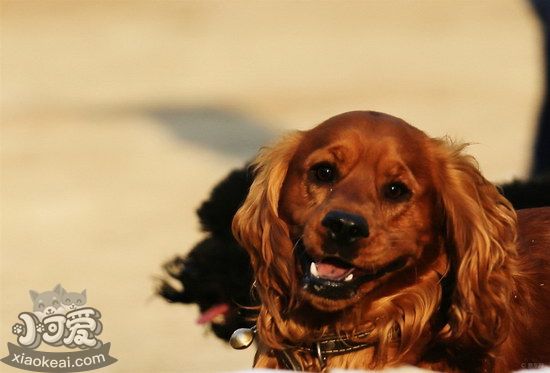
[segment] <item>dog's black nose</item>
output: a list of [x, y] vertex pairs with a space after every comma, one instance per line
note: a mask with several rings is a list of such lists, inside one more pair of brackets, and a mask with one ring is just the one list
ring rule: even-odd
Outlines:
[[363, 237], [368, 237], [369, 231], [367, 223], [361, 216], [344, 212], [342, 211], [334, 210], [327, 213], [327, 214], [322, 221], [322, 225], [327, 228], [327, 234], [329, 238], [341, 244], [350, 244]]

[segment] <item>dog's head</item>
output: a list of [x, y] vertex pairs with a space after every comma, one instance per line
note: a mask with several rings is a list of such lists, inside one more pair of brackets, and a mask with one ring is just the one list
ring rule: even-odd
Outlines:
[[296, 248], [295, 253], [299, 258], [303, 297], [319, 309], [336, 310], [349, 306], [399, 273], [415, 265], [424, 256], [434, 257], [437, 235], [434, 226], [441, 220], [435, 213], [436, 195], [425, 145], [427, 138], [418, 130], [396, 119], [376, 114], [360, 115], [355, 113], [334, 118], [305, 133], [290, 162], [279, 200], [279, 215], [289, 228], [289, 236]]
[[[384, 303], [398, 304], [403, 313], [434, 312], [441, 304], [443, 293], [438, 284], [441, 277], [448, 277], [453, 281], [446, 318], [450, 329], [449, 334], [455, 337], [469, 333], [481, 343], [493, 343], [499, 333], [491, 328], [501, 324], [501, 317], [509, 291], [506, 259], [515, 248], [515, 214], [509, 203], [481, 176], [472, 158], [461, 154], [462, 147], [431, 138], [398, 118], [376, 112], [350, 112], [332, 118], [309, 131], [296, 133], [261, 153], [256, 162], [257, 174], [249, 195], [233, 222], [234, 234], [251, 256], [262, 302], [274, 325], [284, 323], [285, 313], [299, 305], [308, 304], [324, 314], [361, 307], [363, 316]], [[403, 330], [405, 324], [417, 322], [427, 323], [431, 315], [407, 315], [418, 321], [403, 321], [406, 315], [400, 314], [397, 322]], [[415, 293], [415, 287], [431, 275], [434, 279], [434, 291]], [[412, 304], [412, 311], [407, 312], [405, 304]]]

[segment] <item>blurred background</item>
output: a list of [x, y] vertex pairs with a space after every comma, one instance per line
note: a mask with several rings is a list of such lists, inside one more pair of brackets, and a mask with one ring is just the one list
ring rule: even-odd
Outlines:
[[168, 305], [154, 295], [154, 279], [164, 261], [187, 251], [202, 237], [194, 211], [216, 183], [233, 168], [243, 165], [261, 145], [290, 129], [307, 129], [333, 115], [355, 109], [375, 109], [401, 117], [434, 137], [446, 135], [476, 144], [469, 148], [488, 178], [497, 182], [528, 176], [535, 127], [543, 89], [542, 36], [528, 1], [497, 0], [477, 1], [434, 0], [334, 1], [310, 2], [264, 1], [1, 1], [1, 180], [0, 355], [7, 355], [6, 342], [16, 341], [10, 330], [20, 312], [32, 309], [29, 289], [45, 292], [59, 283], [72, 292], [87, 289], [88, 303], [101, 311], [104, 325], [102, 340], [112, 342], [111, 354], [120, 361], [104, 370], [116, 372], [212, 372], [249, 368], [253, 351], [234, 351], [194, 321], [199, 316], [195, 306]]

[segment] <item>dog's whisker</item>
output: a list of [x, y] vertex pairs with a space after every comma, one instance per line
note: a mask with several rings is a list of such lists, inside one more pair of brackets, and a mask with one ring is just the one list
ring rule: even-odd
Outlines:
[[294, 243], [292, 251], [293, 250], [294, 252], [302, 241], [303, 237], [303, 236], [304, 235], [300, 236], [296, 242]]

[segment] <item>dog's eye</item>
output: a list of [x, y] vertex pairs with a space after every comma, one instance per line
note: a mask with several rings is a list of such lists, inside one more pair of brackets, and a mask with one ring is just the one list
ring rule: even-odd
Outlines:
[[323, 183], [330, 183], [335, 181], [337, 174], [335, 167], [330, 164], [326, 163], [321, 163], [312, 167], [311, 172], [316, 181]]
[[384, 186], [383, 193], [384, 197], [389, 200], [398, 202], [406, 199], [411, 196], [411, 192], [406, 185], [400, 182], [393, 182]]

